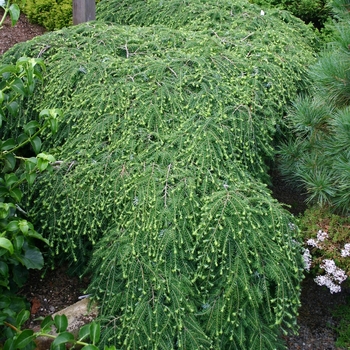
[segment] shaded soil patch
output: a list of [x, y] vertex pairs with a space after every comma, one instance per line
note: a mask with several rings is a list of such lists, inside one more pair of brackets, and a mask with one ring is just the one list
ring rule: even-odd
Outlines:
[[67, 269], [64, 265], [53, 270], [48, 270], [43, 277], [43, 271], [34, 270], [30, 270], [30, 274], [27, 282], [24, 287], [20, 290], [18, 294], [23, 296], [30, 302], [31, 308], [30, 310], [31, 314], [26, 326], [32, 328], [37, 325], [39, 325], [42, 319], [79, 301], [79, 297], [83, 295], [89, 283], [89, 279], [86, 277], [81, 279], [76, 276], [71, 276], [67, 274]]

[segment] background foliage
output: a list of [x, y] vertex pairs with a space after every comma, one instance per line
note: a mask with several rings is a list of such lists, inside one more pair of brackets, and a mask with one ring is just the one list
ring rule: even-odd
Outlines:
[[329, 0], [251, 0], [249, 1], [258, 5], [265, 10], [272, 8], [280, 8], [291, 12], [295, 16], [301, 19], [306, 23], [312, 23], [316, 28], [320, 29], [323, 27], [325, 22], [330, 15], [330, 9]]
[[[313, 80], [312, 94], [296, 100], [288, 118], [293, 137], [281, 147], [280, 160], [282, 173], [291, 181], [306, 189], [309, 202], [318, 204], [322, 206], [329, 206], [334, 210], [344, 213], [348, 213], [350, 201], [349, 185], [350, 175], [350, 111], [349, 107], [350, 97], [350, 84], [349, 35], [350, 37], [348, 11], [344, 11], [344, 18], [335, 25], [335, 34], [334, 41], [327, 46], [315, 65], [311, 67], [310, 74]], [[342, 1], [344, 6], [348, 1]]]
[[[72, 19], [73, 13], [72, 5], [73, 1], [71, 0], [15, 0], [16, 3], [20, 4], [21, 9], [27, 16], [31, 23], [35, 23], [40, 25], [44, 27], [48, 30], [57, 30], [66, 27], [71, 26], [73, 23]], [[96, 4], [97, 2], [100, 0], [96, 0]]]
[[42, 110], [38, 121], [32, 120], [22, 124], [20, 118], [23, 107], [32, 94], [38, 81], [42, 80], [43, 61], [39, 59], [20, 58], [14, 64], [0, 65], [0, 123], [2, 131], [9, 117], [18, 121], [16, 128], [19, 132], [18, 137], [13, 138], [1, 138], [0, 145], [0, 164], [1, 168], [0, 177], [0, 282], [0, 341], [11, 338], [11, 330], [4, 326], [5, 322], [15, 322], [23, 317], [18, 312], [29, 307], [22, 297], [16, 295], [18, 288], [23, 286], [27, 279], [29, 269], [42, 269], [44, 261], [38, 242], [49, 243], [42, 235], [35, 231], [32, 223], [28, 221], [27, 213], [20, 207], [23, 194], [21, 186], [25, 183], [32, 185], [38, 173], [50, 168], [49, 162], [54, 161], [54, 156], [41, 152], [42, 143], [40, 136], [45, 129], [50, 129], [53, 134], [57, 129], [57, 118], [60, 112], [56, 110]]
[[[83, 264], [89, 259], [92, 282], [90, 289], [102, 305], [101, 316], [105, 326], [101, 341], [128, 349], [211, 349], [264, 349], [283, 348], [279, 332], [295, 327], [295, 318], [299, 303], [299, 287], [303, 264], [300, 252], [299, 238], [291, 217], [271, 196], [267, 186], [267, 162], [273, 158], [273, 141], [277, 129], [282, 127], [286, 104], [307, 87], [306, 66], [313, 61], [313, 35], [302, 22], [281, 11], [262, 16], [259, 8], [244, 1], [213, 3], [169, 1], [163, 6], [151, 1], [146, 8], [140, 2], [130, 3], [132, 9], [123, 12], [124, 3], [119, 2], [105, 13], [116, 12], [116, 19], [130, 13], [129, 26], [92, 22], [47, 34], [15, 47], [3, 56], [3, 61], [11, 61], [22, 54], [44, 57], [47, 67], [46, 82], [23, 114], [23, 122], [44, 105], [61, 107], [65, 116], [56, 135], [45, 143], [57, 158], [54, 173], [37, 178], [34, 191], [29, 191], [28, 206], [31, 215], [50, 241], [53, 256]], [[5, 135], [14, 133], [15, 120], [10, 120]]]
[[26, 0], [26, 2], [23, 10], [31, 22], [39, 24], [43, 26], [49, 30], [54, 30], [69, 26], [73, 24], [72, 19], [73, 14], [72, 9], [72, 0]]

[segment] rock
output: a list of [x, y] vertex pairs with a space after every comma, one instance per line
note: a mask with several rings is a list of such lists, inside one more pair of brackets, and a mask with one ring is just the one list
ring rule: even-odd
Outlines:
[[[86, 324], [90, 323], [96, 318], [98, 314], [98, 310], [97, 305], [93, 305], [89, 307], [90, 298], [85, 298], [70, 306], [53, 314], [52, 316], [53, 318], [57, 315], [66, 315], [68, 320], [68, 326], [67, 331], [73, 334], [77, 338], [80, 328]], [[49, 350], [51, 344], [54, 340], [54, 338], [40, 336], [35, 341], [37, 350]], [[50, 334], [55, 335], [57, 334], [54, 329], [54, 326]], [[34, 331], [38, 331], [40, 329], [34, 329]]]

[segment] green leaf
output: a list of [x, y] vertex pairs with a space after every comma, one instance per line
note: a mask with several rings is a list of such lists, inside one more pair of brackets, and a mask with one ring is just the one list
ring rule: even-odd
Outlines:
[[47, 332], [51, 331], [51, 327], [54, 323], [53, 318], [52, 320], [52, 316], [47, 316], [41, 323], [40, 327], [43, 332]]
[[30, 173], [35, 170], [37, 163], [37, 159], [36, 157], [32, 157], [25, 160], [25, 166], [26, 172]]
[[22, 233], [26, 235], [28, 234], [29, 228], [28, 221], [26, 220], [20, 220], [18, 223], [19, 228]]
[[4, 345], [3, 350], [16, 350], [15, 344], [15, 340], [13, 338], [11, 339], [12, 338], [8, 339], [7, 340]]
[[27, 236], [30, 237], [35, 238], [40, 240], [48, 245], [49, 245], [49, 240], [45, 238], [40, 234], [37, 232], [33, 230], [29, 230]]
[[10, 113], [12, 117], [16, 117], [18, 113], [19, 108], [19, 104], [15, 101], [11, 102], [11, 103], [7, 105], [7, 108]]
[[11, 88], [17, 93], [23, 96], [26, 96], [27, 94], [26, 89], [23, 83], [22, 79], [18, 78], [17, 77], [11, 85]]
[[90, 336], [90, 324], [87, 324], [85, 325], [79, 329], [79, 333], [78, 337], [81, 342], [83, 340]]
[[18, 221], [16, 220], [12, 220], [14, 221], [11, 221], [7, 224], [5, 228], [7, 232], [8, 231], [11, 232], [15, 232], [19, 230], [19, 228]]
[[12, 4], [9, 8], [9, 12], [11, 20], [12, 27], [13, 26], [17, 23], [17, 22], [19, 18], [20, 14], [20, 9], [18, 5], [16, 4]]
[[58, 333], [66, 331], [66, 330], [68, 326], [68, 320], [66, 315], [56, 315], [54, 318], [54, 323], [57, 329], [57, 331]]
[[1, 147], [1, 151], [6, 151], [10, 150], [16, 146], [16, 143], [14, 139], [12, 138], [10, 138], [3, 142]]
[[51, 131], [54, 135], [57, 132], [58, 128], [58, 121], [57, 119], [53, 119], [53, 118], [49, 120]]
[[37, 174], [35, 173], [27, 173], [25, 176], [28, 184], [31, 186], [34, 183], [37, 176]]
[[21, 251], [24, 243], [24, 236], [20, 235], [16, 235], [15, 239], [13, 240], [14, 250], [17, 251]]
[[41, 158], [39, 158], [37, 164], [38, 169], [41, 171], [43, 171], [48, 167], [49, 163], [48, 161]]
[[51, 154], [41, 153], [37, 155], [37, 166], [40, 171], [44, 171], [50, 165], [48, 164], [55, 161], [54, 155], [53, 157]]
[[17, 67], [11, 64], [7, 65], [1, 65], [0, 68], [0, 75], [2, 75], [4, 73], [17, 73], [18, 69]]
[[54, 162], [55, 160], [54, 156], [50, 154], [45, 153], [41, 153], [37, 155], [37, 156], [38, 159], [42, 159], [47, 161], [50, 162]]
[[[52, 345], [55, 346], [62, 344], [69, 343], [74, 343], [75, 341], [73, 334], [72, 334], [68, 332], [60, 332], [60, 333], [57, 337], [53, 342]], [[56, 314], [55, 319], [57, 316]], [[64, 316], [63, 314], [62, 316]], [[55, 323], [56, 325], [56, 322]]]
[[44, 262], [42, 254], [38, 248], [34, 246], [30, 246], [25, 242], [23, 246], [24, 252], [24, 256], [21, 256], [19, 259], [24, 266], [28, 269], [32, 268], [33, 269], [40, 269], [44, 266]]
[[100, 338], [100, 324], [95, 322], [92, 322], [90, 325], [90, 339], [94, 345], [95, 344], [98, 343], [98, 342]]
[[4, 203], [0, 202], [0, 219], [4, 219], [8, 217], [11, 213], [11, 209], [15, 209], [15, 205], [12, 203]]
[[[21, 265], [14, 265], [12, 269], [12, 277], [17, 286], [22, 287], [26, 282], [28, 280], [29, 272], [27, 268]], [[17, 254], [16, 256], [18, 261], [20, 261], [21, 260], [19, 256]]]
[[0, 325], [3, 325], [6, 320], [8, 316], [8, 315], [0, 311]]
[[40, 112], [39, 116], [49, 120], [51, 131], [54, 135], [57, 132], [58, 128], [58, 119], [61, 118], [63, 113], [62, 112], [60, 109], [45, 109]]
[[0, 247], [5, 249], [9, 251], [10, 254], [13, 254], [14, 250], [13, 246], [10, 240], [4, 237], [0, 237]]
[[21, 327], [29, 318], [30, 316], [30, 312], [27, 310], [23, 310], [19, 312], [16, 317], [16, 323], [17, 327]]
[[28, 140], [28, 135], [24, 133], [21, 133], [17, 138], [17, 143], [18, 145], [24, 142], [26, 142], [27, 138]]
[[5, 278], [9, 277], [8, 276], [9, 269], [7, 263], [4, 263], [6, 262], [0, 260], [0, 274]]
[[37, 121], [33, 120], [29, 122], [23, 127], [24, 131], [27, 135], [31, 136], [40, 128], [40, 124]]
[[42, 143], [40, 138], [38, 136], [34, 137], [31, 141], [31, 144], [35, 153], [38, 154], [40, 151]]
[[16, 349], [21, 349], [25, 347], [36, 338], [35, 337], [33, 330], [25, 329], [27, 330], [22, 331], [18, 337], [17, 338], [15, 343]]
[[4, 179], [5, 180], [5, 184], [7, 187], [11, 187], [11, 186], [19, 181], [18, 177], [14, 174], [12, 173], [10, 174], [5, 174]]
[[4, 161], [4, 165], [3, 172], [6, 172], [13, 171], [16, 165], [16, 160], [15, 156], [11, 153], [7, 153], [3, 159]]
[[23, 195], [22, 191], [18, 188], [15, 188], [9, 191], [9, 195], [16, 201], [19, 203], [21, 200]]
[[2, 277], [4, 278], [0, 279], [0, 285], [1, 287], [5, 287], [7, 289], [9, 286], [9, 276], [5, 276], [7, 277]]
[[83, 349], [86, 350], [98, 350], [99, 348], [97, 346], [89, 344], [89, 345], [84, 346], [82, 349], [83, 350]]
[[0, 197], [3, 198], [7, 195], [8, 195], [9, 191], [8, 190], [5, 186], [1, 185], [0, 186]]
[[11, 299], [9, 297], [2, 295], [0, 295], [0, 310], [2, 310], [10, 306], [11, 302]]
[[0, 106], [2, 104], [5, 98], [5, 95], [1, 89], [0, 91]]

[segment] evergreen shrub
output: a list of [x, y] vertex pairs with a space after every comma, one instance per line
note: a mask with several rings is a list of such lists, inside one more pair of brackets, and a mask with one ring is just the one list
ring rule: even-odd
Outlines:
[[310, 75], [313, 80], [311, 94], [297, 99], [294, 103], [288, 118], [293, 136], [280, 149], [280, 168], [283, 174], [292, 182], [306, 189], [309, 202], [323, 206], [328, 206], [333, 210], [345, 214], [349, 213], [350, 195], [349, 189], [350, 173], [350, 79], [349, 38], [350, 34], [349, 25], [350, 21], [348, 15], [335, 26], [336, 35], [333, 42], [327, 46], [317, 62], [310, 68]]
[[31, 22], [39, 24], [43, 26], [49, 30], [55, 30], [72, 25], [72, 0], [26, 0], [23, 11]]
[[[73, 15], [72, 5], [73, 1], [71, 0], [25, 0], [23, 5], [21, 7], [23, 11], [29, 19], [31, 23], [35, 23], [40, 25], [44, 27], [48, 30], [56, 30], [73, 25], [72, 19]], [[15, 1], [19, 3], [19, 0]], [[96, 0], [97, 3], [100, 0]]]
[[[235, 2], [227, 0], [221, 1], [219, 5], [213, 1], [186, 1], [176, 0], [160, 2], [155, 0], [144, 1], [140, 0], [102, 0], [97, 4], [96, 11], [96, 19], [104, 21], [127, 25], [147, 26], [157, 24], [162, 24], [175, 29], [186, 28], [199, 31], [204, 31], [211, 35], [215, 35], [219, 30], [226, 37], [222, 39], [228, 40], [227, 34], [232, 34], [234, 38], [239, 38], [239, 33], [243, 34], [242, 39], [245, 33], [250, 35], [249, 30], [255, 33], [255, 37], [262, 34], [264, 23], [267, 27], [266, 30], [282, 30], [281, 35], [276, 38], [277, 33], [270, 33], [270, 38], [273, 42], [283, 39], [286, 34], [285, 30], [290, 31], [292, 36], [296, 35], [307, 38], [310, 42], [315, 40], [311, 28], [307, 28], [301, 20], [291, 15], [289, 12], [271, 8], [265, 15], [261, 15], [261, 7], [251, 4], [247, 1], [239, 1]], [[288, 23], [291, 26], [281, 26], [281, 21]]]
[[[25, 119], [43, 104], [61, 107], [65, 116], [57, 132], [46, 144], [57, 159], [55, 173], [38, 178], [28, 200], [31, 215], [50, 242], [53, 255], [86, 264], [88, 258], [92, 281], [89, 291], [100, 301], [103, 325], [102, 345], [108, 343], [126, 349], [268, 349], [283, 348], [280, 333], [295, 328], [303, 266], [298, 235], [291, 216], [273, 199], [265, 184], [268, 159], [273, 156], [272, 142], [278, 125], [282, 123], [286, 103], [308, 86], [305, 74], [307, 65], [314, 60], [306, 27], [291, 17], [289, 24], [273, 16], [262, 16], [257, 8], [244, 2], [225, 2], [208, 10], [202, 2], [191, 1], [187, 6], [202, 7], [202, 15], [184, 9], [192, 30], [173, 24], [178, 30], [163, 26], [143, 27], [114, 25], [92, 22], [50, 33], [18, 45], [4, 54], [3, 60], [11, 61], [20, 54], [44, 57], [47, 66], [46, 83], [26, 113]], [[156, 6], [152, 8], [164, 22], [172, 22]], [[13, 133], [9, 122], [8, 133]], [[225, 17], [214, 15], [224, 13]]]
[[330, 0], [250, 0], [250, 2], [258, 5], [265, 10], [272, 8], [280, 8], [291, 12], [295, 16], [301, 19], [306, 23], [312, 23], [316, 28], [321, 29], [324, 25], [327, 19], [331, 14], [330, 8], [329, 4]]

